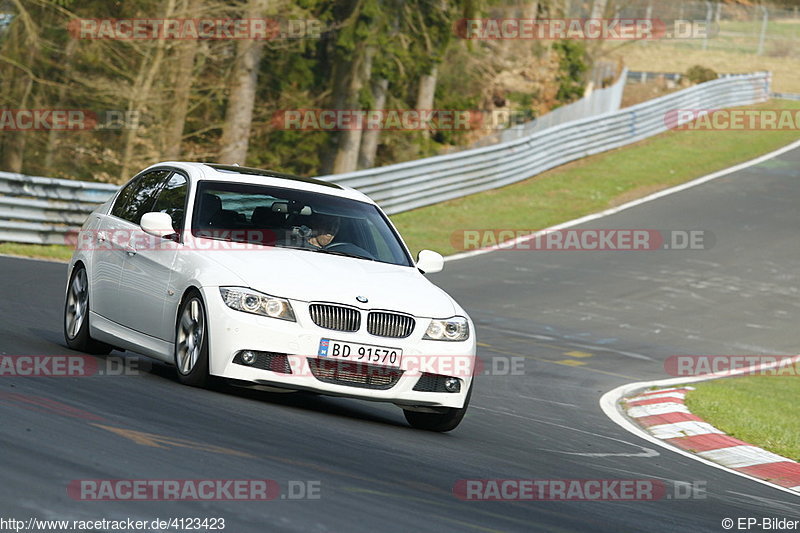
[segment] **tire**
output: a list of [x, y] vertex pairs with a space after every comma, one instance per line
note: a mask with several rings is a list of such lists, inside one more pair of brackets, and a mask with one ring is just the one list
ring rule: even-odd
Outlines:
[[89, 321], [90, 317], [90, 308], [88, 278], [84, 265], [78, 265], [74, 269], [70, 278], [65, 299], [63, 327], [65, 341], [68, 347], [74, 350], [90, 354], [101, 355], [107, 355], [112, 351], [113, 347], [105, 343], [92, 339], [90, 335]]
[[447, 432], [453, 430], [460, 424], [464, 417], [468, 408], [472, 392], [472, 386], [471, 384], [463, 408], [447, 408], [443, 413], [430, 413], [408, 410], [404, 409], [404, 415], [409, 424], [416, 429], [438, 432]]
[[201, 295], [196, 291], [192, 291], [187, 296], [180, 308], [176, 325], [176, 330], [174, 352], [174, 360], [179, 382], [186, 385], [203, 388], [208, 386], [210, 381], [209, 373], [208, 342], [208, 325], [207, 316]]

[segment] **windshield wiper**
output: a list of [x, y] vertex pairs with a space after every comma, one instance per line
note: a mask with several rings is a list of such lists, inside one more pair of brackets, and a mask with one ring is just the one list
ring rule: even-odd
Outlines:
[[276, 245], [276, 247], [296, 250], [300, 250], [341, 256], [362, 259], [372, 261], [376, 261], [378, 260], [368, 257], [339, 251], [320, 248], [310, 246], [306, 247], [302, 246], [286, 245]]
[[364, 256], [333, 250], [330, 250], [322, 248], [313, 248], [309, 250], [316, 252], [348, 257], [362, 259], [372, 261], [376, 261], [375, 259]]

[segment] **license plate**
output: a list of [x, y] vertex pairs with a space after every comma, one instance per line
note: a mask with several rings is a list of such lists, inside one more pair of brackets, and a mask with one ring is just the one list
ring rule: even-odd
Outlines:
[[318, 356], [323, 357], [328, 357], [345, 361], [356, 362], [399, 368], [401, 363], [402, 355], [402, 349], [380, 346], [340, 341], [322, 338], [319, 345]]

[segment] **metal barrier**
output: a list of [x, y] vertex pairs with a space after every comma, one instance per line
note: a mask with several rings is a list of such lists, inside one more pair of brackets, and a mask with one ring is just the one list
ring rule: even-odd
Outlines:
[[[485, 147], [343, 174], [324, 176], [320, 178], [358, 189], [372, 197], [389, 215], [508, 185], [577, 159], [630, 144], [666, 131], [668, 113], [680, 109], [714, 109], [751, 104], [767, 100], [770, 95], [771, 78], [768, 72], [726, 77], [683, 90], [618, 111], [566, 123], [517, 139]], [[0, 172], [0, 241], [53, 244], [64, 242], [65, 233], [75, 228], [95, 206], [108, 198], [118, 188], [113, 185], [29, 176]]]
[[794, 93], [772, 93], [771, 97], [777, 99], [779, 99], [800, 100], [800, 94]]
[[608, 87], [594, 90], [591, 94], [569, 104], [561, 106], [531, 121], [509, 127], [482, 138], [467, 149], [489, 146], [502, 142], [515, 140], [555, 126], [576, 120], [597, 116], [601, 114], [615, 112], [620, 109], [628, 73], [625, 67], [615, 83]]
[[677, 83], [686, 75], [681, 73], [663, 72], [637, 71], [628, 71], [626, 81], [628, 83], [645, 83], [648, 81], [662, 79], [671, 81]]
[[0, 241], [47, 244], [64, 244], [66, 233], [81, 225], [89, 212], [112, 195], [118, 189], [116, 185], [20, 175], [12, 173], [0, 172]]
[[667, 130], [667, 113], [681, 109], [714, 109], [744, 105], [766, 101], [770, 94], [771, 78], [768, 72], [726, 77], [663, 96], [622, 110], [559, 125], [523, 138], [481, 148], [344, 174], [325, 176], [321, 178], [358, 189], [372, 198], [390, 215], [514, 183], [580, 158], [634, 143]]

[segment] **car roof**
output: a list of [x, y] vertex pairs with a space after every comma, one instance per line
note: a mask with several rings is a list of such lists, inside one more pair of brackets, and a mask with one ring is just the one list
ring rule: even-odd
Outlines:
[[233, 165], [226, 165], [210, 163], [168, 161], [149, 166], [147, 170], [159, 167], [172, 167], [184, 170], [192, 177], [196, 179], [254, 184], [296, 189], [342, 197], [369, 203], [376, 204], [368, 196], [352, 188], [331, 182], [273, 171]]

